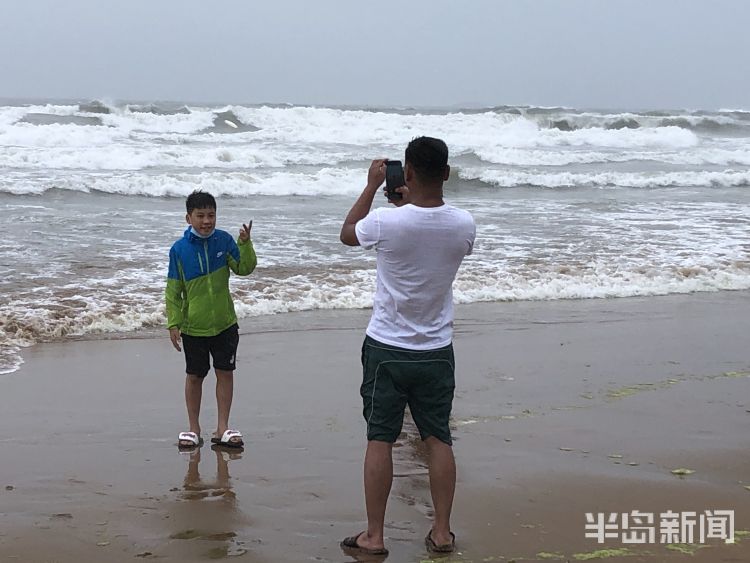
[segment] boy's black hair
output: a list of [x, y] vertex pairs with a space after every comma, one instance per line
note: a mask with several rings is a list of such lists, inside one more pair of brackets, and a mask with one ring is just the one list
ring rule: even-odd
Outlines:
[[448, 158], [448, 148], [444, 141], [440, 139], [430, 137], [422, 136], [413, 139], [408, 145], [405, 152], [405, 162], [409, 163], [421, 179], [431, 181], [442, 180], [446, 169]]
[[190, 214], [195, 209], [205, 209], [207, 208], [215, 210], [217, 209], [216, 200], [210, 193], [199, 190], [195, 190], [187, 197], [186, 204], [187, 213]]

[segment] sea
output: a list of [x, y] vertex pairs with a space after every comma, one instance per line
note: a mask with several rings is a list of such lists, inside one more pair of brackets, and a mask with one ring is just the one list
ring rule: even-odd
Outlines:
[[[199, 188], [218, 198], [218, 227], [236, 234], [250, 219], [259, 265], [251, 276], [230, 281], [241, 326], [260, 316], [326, 309], [358, 309], [371, 307], [375, 275], [375, 252], [342, 246], [338, 237], [342, 221], [366, 183], [367, 168], [373, 158], [403, 159], [405, 144], [418, 135], [444, 138], [450, 149], [451, 176], [445, 187], [446, 202], [470, 210], [478, 224], [475, 251], [464, 263], [453, 286], [456, 303], [527, 300], [605, 299], [750, 289], [750, 111], [743, 109], [697, 110], [597, 110], [556, 107], [507, 106], [442, 109], [209, 104], [172, 102], [54, 101], [0, 101], [0, 209], [5, 226], [0, 259], [0, 375], [18, 371], [26, 346], [59, 340], [163, 334], [165, 320], [164, 295], [169, 247], [186, 229], [184, 197]], [[379, 194], [375, 206], [389, 205]]]

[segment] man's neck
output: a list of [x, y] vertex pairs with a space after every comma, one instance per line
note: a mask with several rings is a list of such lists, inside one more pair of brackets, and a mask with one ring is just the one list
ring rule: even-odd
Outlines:
[[444, 205], [442, 186], [422, 186], [417, 185], [409, 188], [409, 203], [418, 207], [439, 207]]

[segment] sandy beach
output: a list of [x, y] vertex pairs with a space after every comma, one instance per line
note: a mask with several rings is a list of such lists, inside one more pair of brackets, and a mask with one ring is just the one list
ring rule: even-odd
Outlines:
[[[459, 477], [453, 521], [459, 552], [443, 562], [526, 561], [731, 562], [750, 561], [750, 463], [747, 428], [750, 418], [747, 292], [724, 292], [649, 298], [471, 304], [456, 308], [457, 395], [454, 405], [454, 435]], [[364, 528], [361, 468], [366, 427], [361, 415], [359, 353], [369, 310], [289, 314], [243, 320], [232, 422], [245, 434], [246, 450], [231, 455], [205, 446], [193, 456], [178, 453], [175, 436], [184, 428], [183, 361], [164, 335], [45, 344], [24, 350], [21, 370], [0, 378], [0, 561], [42, 562], [199, 561], [222, 559], [257, 562], [354, 561], [338, 547], [339, 540]], [[736, 542], [728, 546], [719, 538], [684, 546], [626, 545], [619, 539], [597, 540], [585, 537], [585, 513], [626, 513], [734, 510]], [[430, 560], [423, 544], [430, 513], [424, 451], [408, 424], [395, 450], [396, 475], [387, 517], [386, 541], [393, 563]], [[203, 436], [208, 441], [215, 419], [212, 376], [204, 387]], [[681, 477], [671, 473], [680, 467], [694, 472]]]

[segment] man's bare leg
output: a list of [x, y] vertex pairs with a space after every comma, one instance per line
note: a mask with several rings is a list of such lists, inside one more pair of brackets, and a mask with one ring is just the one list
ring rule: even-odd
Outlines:
[[368, 530], [361, 534], [357, 540], [358, 546], [370, 549], [379, 549], [384, 547], [384, 526], [386, 507], [392, 484], [393, 475], [392, 448], [392, 443], [375, 440], [369, 440], [367, 448], [364, 465], [364, 481], [366, 508], [368, 523]]
[[453, 541], [450, 532], [450, 519], [455, 491], [456, 477], [456, 470], [454, 454], [451, 446], [430, 435], [425, 441], [429, 451], [429, 473], [431, 494], [435, 513], [431, 537], [437, 545], [449, 544]]

